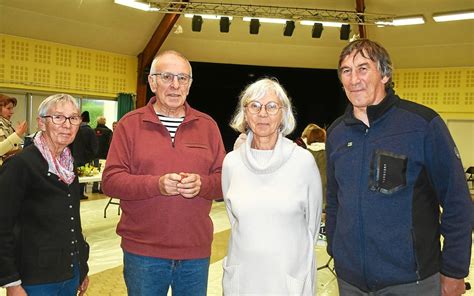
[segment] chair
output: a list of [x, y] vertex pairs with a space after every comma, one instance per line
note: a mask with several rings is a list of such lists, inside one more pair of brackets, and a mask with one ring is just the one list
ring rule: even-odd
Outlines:
[[[325, 224], [326, 223], [322, 222], [321, 223], [318, 236], [318, 246], [321, 241], [322, 244], [320, 245], [327, 245], [326, 229]], [[336, 278], [337, 276], [335, 270], [334, 264], [333, 263], [331, 267], [331, 262], [333, 261], [333, 257], [331, 255], [325, 265], [323, 265], [317, 268], [318, 271], [327, 268]]]
[[336, 275], [334, 265], [331, 266], [330, 264], [333, 260], [333, 257], [330, 257], [326, 264], [322, 265], [323, 266], [317, 267], [317, 269], [318, 271], [326, 268], [336, 277], [338, 276]]
[[465, 172], [467, 176], [467, 179], [466, 179], [468, 183], [471, 182], [471, 184], [470, 188], [472, 188], [474, 183], [474, 168], [472, 165], [471, 167], [467, 168]]
[[120, 215], [120, 210], [121, 212], [120, 205], [120, 201], [117, 202], [112, 200], [115, 198], [111, 197], [110, 196], [109, 200], [106, 205], [104, 209], [104, 218], [106, 218], [107, 210], [110, 204], [117, 205], [118, 207], [118, 215]]

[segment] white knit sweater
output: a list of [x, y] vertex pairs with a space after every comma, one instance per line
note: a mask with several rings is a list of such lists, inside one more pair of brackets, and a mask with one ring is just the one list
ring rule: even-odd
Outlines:
[[314, 295], [316, 284], [314, 245], [319, 228], [321, 216], [322, 192], [320, 176], [312, 155], [280, 134], [274, 150], [255, 150], [250, 147], [253, 136], [251, 132], [245, 143], [236, 150], [228, 154], [224, 160], [222, 176], [222, 187], [227, 210], [231, 225], [231, 234], [227, 256], [224, 260], [223, 290], [225, 295]]

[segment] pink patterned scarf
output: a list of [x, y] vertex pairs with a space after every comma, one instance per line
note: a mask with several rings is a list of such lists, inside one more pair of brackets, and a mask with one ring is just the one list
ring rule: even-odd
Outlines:
[[62, 151], [59, 157], [54, 157], [51, 152], [47, 145], [45, 140], [41, 132], [38, 132], [33, 141], [35, 145], [41, 153], [44, 158], [48, 163], [48, 171], [58, 176], [59, 176], [60, 180], [69, 185], [74, 181], [75, 175], [73, 169], [73, 159], [69, 148], [67, 147]]

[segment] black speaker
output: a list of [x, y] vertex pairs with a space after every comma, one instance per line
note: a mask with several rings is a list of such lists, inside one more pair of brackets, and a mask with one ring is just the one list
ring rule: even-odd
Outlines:
[[341, 26], [340, 33], [340, 40], [349, 40], [350, 30], [350, 25], [348, 24], [344, 24]]
[[286, 21], [286, 25], [284, 29], [283, 35], [286, 36], [292, 36], [295, 26], [295, 22], [293, 21]]
[[228, 33], [229, 31], [230, 24], [230, 20], [229, 17], [221, 17], [220, 20], [220, 32], [224, 32]]
[[321, 23], [314, 23], [313, 25], [312, 34], [312, 38], [320, 38], [322, 34], [323, 28], [323, 24]]
[[259, 29], [260, 25], [259, 19], [253, 19], [255, 18], [251, 19], [250, 24], [250, 34], [257, 34], [259, 33]]
[[202, 26], [203, 20], [202, 16], [198, 15], [194, 15], [192, 19], [192, 31], [195, 32], [200, 32]]

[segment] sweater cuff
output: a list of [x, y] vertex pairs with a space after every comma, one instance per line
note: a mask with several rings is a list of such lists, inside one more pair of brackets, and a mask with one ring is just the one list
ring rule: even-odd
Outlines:
[[6, 288], [16, 286], [18, 286], [22, 284], [22, 281], [21, 280], [17, 280], [17, 281], [7, 284], [1, 287]]

